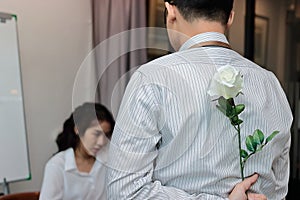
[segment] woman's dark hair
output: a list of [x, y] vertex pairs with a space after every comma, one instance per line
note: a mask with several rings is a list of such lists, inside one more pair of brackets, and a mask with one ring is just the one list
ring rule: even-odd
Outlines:
[[[101, 122], [106, 120], [111, 126], [111, 131], [105, 135], [109, 138], [111, 138], [112, 133], [115, 123], [113, 116], [109, 110], [104, 106], [98, 103], [84, 103], [84, 104], [76, 108], [69, 118], [64, 122], [62, 132], [57, 136], [56, 141], [58, 148], [58, 152], [63, 151], [71, 147], [75, 150], [78, 145], [80, 140], [79, 135], [82, 136], [85, 132], [92, 124], [96, 120]], [[78, 130], [78, 134], [75, 133], [75, 125]]]
[[164, 0], [164, 1], [176, 6], [184, 18], [188, 21], [192, 21], [195, 19], [199, 18], [203, 18], [207, 20], [216, 21], [218, 21], [225, 25], [227, 24], [233, 5], [234, 0]]

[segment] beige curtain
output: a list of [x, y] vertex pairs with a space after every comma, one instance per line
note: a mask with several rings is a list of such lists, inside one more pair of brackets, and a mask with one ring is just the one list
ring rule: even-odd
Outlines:
[[146, 31], [144, 29], [138, 29], [136, 28], [146, 27], [146, 0], [92, 0], [93, 16], [93, 38], [95, 55], [96, 77], [99, 80], [96, 92], [96, 101], [100, 102], [112, 110], [113, 114], [116, 115], [123, 94], [131, 74], [137, 67], [147, 61], [146, 53], [146, 49], [141, 47], [146, 47]]

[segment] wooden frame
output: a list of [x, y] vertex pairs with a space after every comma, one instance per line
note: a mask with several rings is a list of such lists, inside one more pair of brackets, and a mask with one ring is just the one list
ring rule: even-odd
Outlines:
[[267, 66], [268, 48], [268, 40], [269, 22], [269, 18], [257, 15], [255, 17], [255, 31], [254, 58], [254, 62], [255, 62], [261, 66], [265, 67]]
[[166, 54], [171, 50], [170, 46], [167, 33], [164, 22], [164, 12], [165, 8], [164, 1], [160, 0], [148, 0], [148, 27], [149, 27], [147, 36], [147, 40], [149, 49], [148, 50], [148, 56], [150, 60], [161, 56]]
[[38, 200], [40, 195], [40, 192], [38, 191], [34, 192], [29, 192], [15, 193], [9, 194], [2, 196], [0, 196], [0, 200]]
[[164, 1], [160, 0], [149, 0], [149, 26], [154, 27], [165, 27], [164, 22], [164, 10], [165, 8]]

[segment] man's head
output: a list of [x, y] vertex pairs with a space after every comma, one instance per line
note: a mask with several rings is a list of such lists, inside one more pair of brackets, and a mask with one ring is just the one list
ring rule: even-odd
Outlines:
[[208, 32], [217, 32], [224, 33], [226, 29], [230, 26], [233, 20], [233, 13], [232, 9], [234, 0], [165, 0], [166, 12], [166, 23], [168, 30], [169, 39], [171, 44], [175, 50], [178, 50], [183, 43], [189, 38], [197, 34]]
[[178, 9], [181, 14], [186, 21], [191, 22], [200, 18], [210, 21], [214, 21], [221, 22], [222, 25], [226, 25], [227, 23], [233, 7], [233, 4], [234, 0], [165, 0], [165, 2], [167, 2], [172, 5], [175, 5]]

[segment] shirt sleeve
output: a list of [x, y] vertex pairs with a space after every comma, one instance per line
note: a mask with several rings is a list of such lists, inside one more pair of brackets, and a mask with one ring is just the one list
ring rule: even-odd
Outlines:
[[277, 86], [278, 90], [274, 92], [272, 98], [276, 99], [278, 103], [277, 108], [280, 108], [277, 114], [279, 116], [280, 122], [281, 128], [277, 129], [282, 131], [281, 136], [276, 136], [279, 145], [275, 145], [276, 148], [272, 151], [279, 152], [273, 162], [272, 167], [272, 171], [274, 175], [274, 179], [276, 180], [276, 185], [274, 193], [276, 194], [276, 199], [284, 199], [288, 192], [288, 187], [290, 168], [290, 159], [289, 154], [291, 142], [291, 136], [290, 129], [292, 125], [293, 118], [288, 101], [284, 92], [280, 84], [275, 75], [272, 72], [271, 74], [273, 82], [272, 85]]
[[193, 199], [218, 200], [224, 198], [208, 194], [190, 194], [179, 188], [163, 185], [159, 180], [155, 180], [154, 176], [155, 164], [158, 153], [157, 146], [161, 138], [160, 128], [160, 123], [162, 119], [163, 106], [159, 100], [159, 91], [161, 86], [152, 81], [150, 82], [143, 74], [136, 72], [132, 77], [128, 85], [122, 101], [110, 145], [107, 178], [108, 199], [116, 200], [123, 199], [135, 199], [139, 200], [154, 199], [173, 199], [171, 200]]
[[55, 200], [62, 200], [63, 198], [63, 186], [64, 182], [63, 177], [63, 169], [60, 169], [59, 166], [56, 165], [48, 162], [46, 165], [44, 175], [42, 186], [40, 194], [40, 200], [50, 200], [48, 199]]
[[276, 181], [277, 180], [276, 184], [277, 183], [275, 190], [277, 191], [275, 191], [280, 197], [280, 199], [284, 199], [287, 194], [288, 190], [289, 173], [290, 169], [289, 153], [290, 145], [290, 136], [285, 144], [285, 145], [281, 154], [274, 162], [272, 168]]

